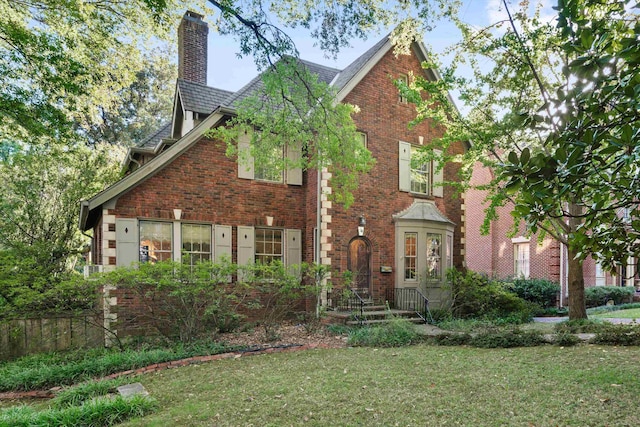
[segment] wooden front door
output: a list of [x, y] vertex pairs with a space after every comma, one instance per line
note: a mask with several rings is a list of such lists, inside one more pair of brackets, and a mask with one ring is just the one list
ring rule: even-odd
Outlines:
[[352, 287], [357, 291], [360, 296], [366, 298], [370, 297], [371, 275], [371, 247], [369, 243], [366, 239], [360, 237], [356, 237], [349, 243], [348, 264], [348, 268], [353, 274], [353, 283]]

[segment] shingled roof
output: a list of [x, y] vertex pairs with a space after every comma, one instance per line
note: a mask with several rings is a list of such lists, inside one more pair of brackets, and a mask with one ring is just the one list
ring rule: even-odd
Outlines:
[[[239, 102], [252, 94], [259, 92], [263, 86], [262, 75], [260, 74], [253, 79], [246, 85], [236, 92], [227, 98], [221, 106], [232, 108], [237, 107]], [[318, 76], [318, 80], [327, 84], [331, 83], [335, 76], [339, 74], [340, 70], [300, 59], [299, 62], [303, 64], [308, 69], [310, 73]]]
[[231, 96], [233, 92], [208, 86], [182, 79], [177, 79], [177, 85], [178, 91], [180, 95], [183, 107], [186, 110], [206, 114], [210, 114], [216, 108], [224, 103], [225, 99]]
[[349, 81], [356, 76], [356, 75], [373, 57], [389, 40], [389, 34], [385, 37], [384, 37], [372, 47], [364, 53], [344, 69], [339, 74], [332, 84], [339, 91], [344, 88]]
[[171, 134], [171, 122], [168, 122], [163, 125], [154, 133], [146, 138], [136, 145], [137, 148], [143, 150], [152, 150], [164, 139], [170, 138]]

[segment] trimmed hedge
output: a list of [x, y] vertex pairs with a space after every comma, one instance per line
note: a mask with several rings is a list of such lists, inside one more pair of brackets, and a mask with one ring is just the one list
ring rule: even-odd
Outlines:
[[452, 289], [452, 313], [454, 318], [469, 318], [502, 319], [510, 323], [524, 323], [529, 321], [538, 307], [524, 300], [508, 290], [507, 284], [487, 277], [478, 273], [468, 270], [461, 272], [451, 268], [447, 273], [447, 277]]
[[546, 279], [514, 279], [509, 287], [509, 289], [519, 297], [523, 299], [534, 303], [545, 309], [555, 307], [557, 302], [557, 296], [560, 291], [560, 286], [559, 284]]
[[635, 292], [635, 287], [597, 286], [595, 287], [589, 287], [585, 289], [585, 301], [587, 307], [596, 307], [606, 305], [608, 301], [612, 300], [615, 305], [632, 302], [633, 296]]

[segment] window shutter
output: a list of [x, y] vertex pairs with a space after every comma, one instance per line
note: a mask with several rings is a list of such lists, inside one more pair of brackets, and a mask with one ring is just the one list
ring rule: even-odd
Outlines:
[[405, 142], [399, 141], [399, 190], [402, 191], [409, 192], [411, 188], [411, 144]]
[[[443, 197], [444, 193], [444, 188], [442, 184], [444, 180], [443, 175], [444, 177], [444, 166], [438, 171], [438, 163], [437, 165], [438, 160], [434, 160], [432, 165], [433, 175], [433, 196], [438, 197]], [[433, 150], [434, 154], [437, 159], [440, 159], [442, 155], [442, 150]]]
[[216, 262], [219, 262], [222, 257], [227, 256], [231, 261], [232, 253], [232, 227], [223, 225], [215, 225], [214, 238], [214, 258]]
[[254, 159], [251, 153], [251, 146], [250, 142], [251, 138], [251, 134], [247, 132], [248, 133], [241, 133], [238, 139], [238, 177], [245, 179], [254, 179]]
[[[286, 152], [287, 160], [293, 164], [299, 164], [302, 156], [301, 143], [295, 143], [293, 144], [287, 144], [286, 148]], [[291, 165], [287, 168], [286, 177], [286, 183], [292, 185], [302, 185], [302, 168], [298, 166], [291, 166]]]
[[[288, 229], [286, 232], [286, 265], [289, 266], [300, 265], [302, 261], [302, 253], [301, 230]], [[296, 272], [289, 268], [290, 273], [300, 275], [299, 268]]]
[[133, 263], [139, 261], [139, 244], [138, 223], [136, 219], [116, 219], [116, 266], [129, 266]]
[[[246, 265], [253, 264], [255, 257], [255, 236], [254, 227], [248, 226], [237, 226], [237, 264], [239, 268]], [[240, 270], [237, 277], [242, 280], [244, 276]]]

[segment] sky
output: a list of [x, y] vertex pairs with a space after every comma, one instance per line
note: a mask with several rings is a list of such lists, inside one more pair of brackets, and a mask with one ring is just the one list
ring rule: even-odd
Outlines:
[[[238, 90], [258, 74], [252, 58], [248, 57], [241, 59], [237, 57], [238, 43], [234, 41], [232, 37], [222, 36], [214, 31], [209, 31], [208, 85], [219, 88], [234, 91]], [[315, 41], [304, 30], [286, 31], [295, 42], [302, 59], [339, 69], [344, 68], [388, 33], [388, 31], [369, 34], [367, 40], [356, 39], [352, 41], [352, 46], [341, 51], [336, 60], [324, 57], [324, 53], [314, 45]], [[501, 0], [464, 0], [460, 9], [462, 19], [471, 24], [481, 27], [500, 20], [506, 17]], [[440, 22], [434, 28], [432, 32], [425, 34], [424, 42], [429, 50], [436, 53], [441, 53], [458, 40], [458, 33], [456, 28], [448, 22]], [[516, 1], [510, 0], [512, 4], [516, 7]], [[545, 10], [551, 10], [547, 3]], [[545, 4], [550, 0], [544, 0]]]

